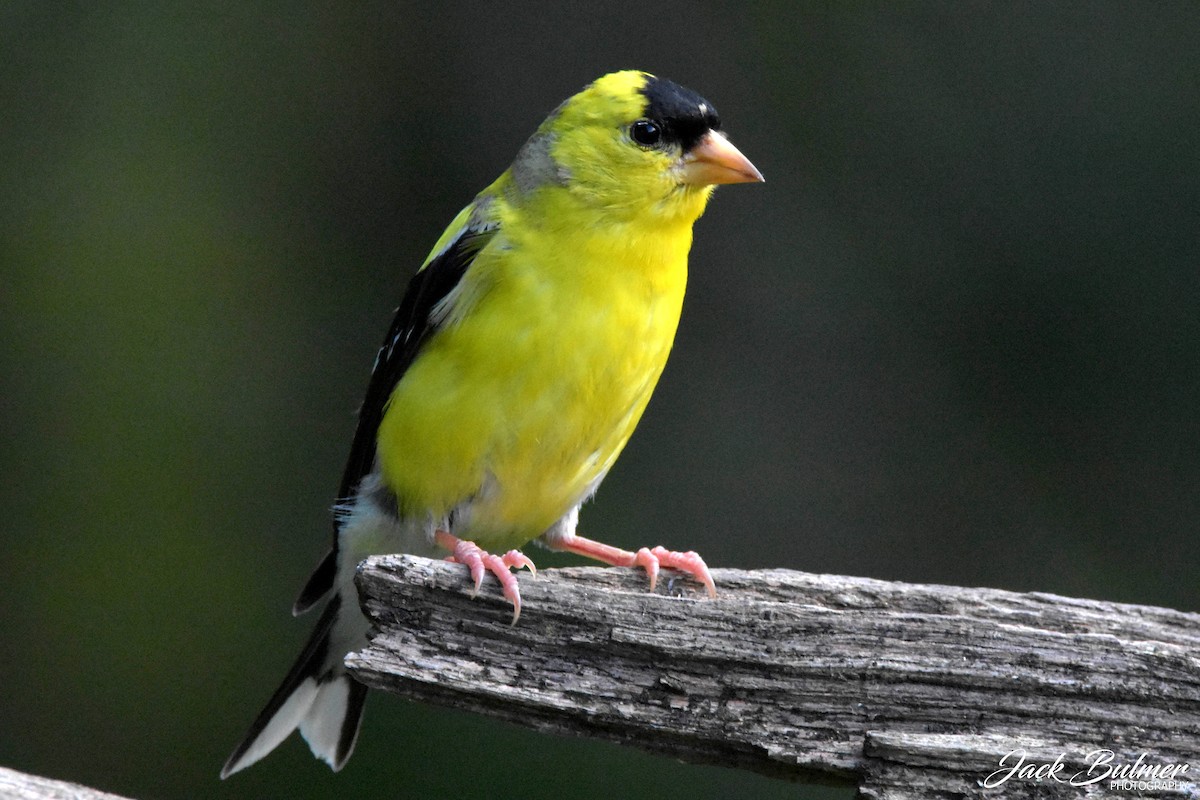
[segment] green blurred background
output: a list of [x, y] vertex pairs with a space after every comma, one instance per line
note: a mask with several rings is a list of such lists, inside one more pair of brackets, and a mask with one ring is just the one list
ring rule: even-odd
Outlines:
[[374, 695], [355, 757], [337, 777], [294, 739], [251, 771], [219, 783], [221, 763], [290, 664], [313, 621], [290, 619], [289, 604], [328, 543], [328, 513], [374, 353], [406, 281], [452, 215], [503, 168], [546, 112], [589, 80], [615, 68], [642, 67], [700, 90], [721, 110], [726, 129], [769, 179], [764, 186], [722, 189], [697, 231], [690, 290], [676, 351], [639, 432], [583, 519], [582, 531], [611, 544], [695, 547], [715, 566], [770, 567], [1049, 592], [1197, 610], [1200, 501], [1200, 312], [1200, 5], [1177, 4], [748, 4], [667, 0], [626, 6], [354, 4], [5, 4], [0, 7], [0, 341], [4, 534], [0, 565], [0, 764], [144, 798], [494, 796], [496, 785], [522, 797], [847, 797], [717, 768], [689, 766], [609, 745], [554, 737]]

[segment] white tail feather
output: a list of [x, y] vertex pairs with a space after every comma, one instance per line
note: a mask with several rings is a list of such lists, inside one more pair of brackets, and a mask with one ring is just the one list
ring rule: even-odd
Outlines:
[[315, 755], [337, 770], [343, 766], [353, 749], [361, 716], [366, 689], [347, 675], [341, 663], [346, 651], [365, 643], [366, 621], [356, 607], [343, 608], [341, 595], [334, 595], [326, 607], [310, 640], [282, 684], [269, 701], [222, 769], [221, 776], [225, 778], [255, 763], [269, 753], [298, 728]]
[[303, 681], [288, 698], [240, 757], [226, 765], [222, 772], [222, 779], [255, 763], [271, 752], [301, 724], [318, 695], [318, 686], [315, 679], [310, 678]]
[[304, 718], [299, 721], [299, 729], [314, 755], [328, 764], [336, 771], [340, 769], [345, 759], [338, 759], [338, 750], [346, 717], [349, 707], [351, 682], [349, 678], [344, 675], [321, 685]]

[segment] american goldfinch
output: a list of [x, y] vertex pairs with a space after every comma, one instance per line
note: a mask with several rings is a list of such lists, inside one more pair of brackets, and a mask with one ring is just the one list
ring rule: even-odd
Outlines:
[[293, 608], [297, 615], [326, 600], [309, 644], [221, 770], [223, 778], [260, 760], [298, 727], [315, 755], [337, 770], [348, 760], [356, 740], [367, 689], [344, 671], [343, 656], [366, 645], [367, 623], [359, 608], [352, 578], [358, 563], [371, 553], [444, 551], [469, 569], [477, 592], [485, 573], [495, 575], [517, 618], [521, 603], [513, 568], [534, 566], [518, 549], [532, 541], [616, 565], [645, 567], [652, 588], [660, 566], [685, 570], [716, 594], [707, 566], [697, 554], [644, 548], [632, 553], [576, 535], [579, 508], [597, 489], [637, 425], [668, 357], [681, 313], [693, 227], [717, 184], [762, 181], [759, 171], [723, 136], [714, 106], [689, 89], [640, 71], [621, 71], [600, 78], [560, 105], [520, 149], [511, 167], [456, 216], [413, 278], [376, 359], [335, 508], [333, 549], [317, 568]]

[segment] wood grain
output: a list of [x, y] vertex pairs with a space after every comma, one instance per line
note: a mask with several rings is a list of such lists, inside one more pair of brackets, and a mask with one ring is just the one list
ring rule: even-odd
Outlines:
[[[524, 608], [517, 626], [491, 578], [473, 600], [463, 566], [409, 556], [378, 556], [363, 562], [358, 577], [363, 606], [376, 628], [370, 647], [346, 659], [353, 675], [368, 685], [427, 702], [488, 714], [552, 734], [594, 736], [687, 760], [742, 768], [782, 778], [853, 784], [867, 798], [1034, 797], [1129, 797], [1132, 792], [1099, 783], [1084, 787], [1062, 782], [1089, 766], [1088, 753], [1106, 747], [1116, 763], [1187, 765], [1176, 786], [1143, 796], [1200, 798], [1200, 615], [1158, 608], [995, 590], [895, 583], [779, 570], [713, 570], [721, 596], [709, 601], [690, 579], [664, 574], [657, 593], [647, 591], [645, 576], [631, 569], [573, 568], [520, 574]], [[980, 785], [1012, 751], [1025, 752], [1032, 765], [1064, 761], [1057, 780], [1012, 779], [993, 789]]]

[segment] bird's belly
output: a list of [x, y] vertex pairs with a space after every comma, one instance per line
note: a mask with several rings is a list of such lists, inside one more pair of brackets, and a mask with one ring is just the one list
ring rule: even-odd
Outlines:
[[462, 322], [438, 333], [398, 385], [380, 433], [379, 451], [386, 481], [396, 494], [403, 513], [451, 516], [455, 534], [493, 550], [519, 547], [542, 533], [592, 492], [623, 448], [643, 412], [666, 361], [678, 322], [683, 291], [653, 291], [636, 286], [609, 287], [601, 302], [589, 302], [586, 296], [555, 302], [525, 303], [517, 320], [510, 302], [480, 302]]

